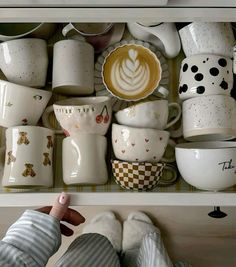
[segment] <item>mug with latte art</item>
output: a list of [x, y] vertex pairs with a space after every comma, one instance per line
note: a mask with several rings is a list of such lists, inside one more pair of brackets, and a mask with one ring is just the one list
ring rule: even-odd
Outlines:
[[152, 94], [155, 89], [157, 89], [161, 78], [162, 71], [160, 62], [156, 55], [149, 49], [141, 45], [135, 44], [124, 44], [126, 45], [119, 46], [110, 52], [107, 57], [106, 57], [102, 67], [102, 75], [103, 81], [108, 91], [116, 97], [123, 100], [132, 101], [136, 101], [145, 98], [149, 95]]

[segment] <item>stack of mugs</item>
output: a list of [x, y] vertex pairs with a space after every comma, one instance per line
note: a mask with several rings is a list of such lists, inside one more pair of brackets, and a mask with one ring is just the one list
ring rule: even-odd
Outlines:
[[37, 126], [35, 126], [40, 118], [52, 94], [52, 93], [38, 88], [45, 87], [48, 64], [47, 44], [45, 40], [34, 38], [25, 38], [6, 41], [0, 44], [0, 67], [7, 80], [0, 80], [0, 126], [8, 128], [6, 131], [6, 146], [4, 170], [2, 184], [6, 187], [49, 187], [53, 185], [53, 179], [52, 162], [54, 135], [52, 130]]
[[107, 182], [108, 176], [106, 163], [107, 139], [104, 135], [107, 133], [112, 117], [112, 110], [110, 97], [105, 96], [99, 97], [76, 97], [63, 100], [57, 102], [47, 108], [43, 115], [43, 123], [49, 128], [53, 128], [50, 124], [49, 117], [50, 113], [54, 111], [56, 118], [63, 129], [63, 131], [67, 137], [63, 139], [62, 154], [63, 179], [66, 184], [103, 184]]
[[236, 112], [235, 101], [230, 95], [233, 88], [233, 69], [232, 65], [233, 49], [235, 42], [232, 28], [230, 23], [202, 22], [193, 22], [183, 28], [179, 31], [182, 43], [182, 46], [186, 56], [181, 65], [179, 85], [179, 96], [181, 100], [184, 100], [183, 105], [183, 135], [186, 140], [193, 141], [206, 141], [229, 140], [236, 137]]
[[[115, 116], [119, 124], [112, 124], [112, 143], [114, 154], [118, 160], [113, 160], [112, 163], [113, 173], [117, 183], [121, 185], [124, 188], [138, 190], [150, 190], [158, 184], [169, 184], [176, 180], [176, 170], [162, 162], [171, 162], [175, 161], [174, 153], [171, 153], [165, 157], [163, 156], [168, 145], [173, 148], [175, 145], [173, 141], [169, 139], [170, 133], [165, 130], [177, 122], [181, 114], [181, 109], [178, 103], [168, 103], [168, 100], [161, 99], [153, 101], [143, 102], [131, 106], [117, 112]], [[177, 110], [176, 115], [172, 120], [168, 122], [168, 116], [171, 107]], [[167, 169], [170, 173], [170, 177], [168, 181], [163, 179], [162, 176], [163, 169]]]
[[202, 22], [193, 22], [179, 31], [184, 52], [187, 57], [182, 61], [180, 73], [179, 88], [179, 97], [184, 101], [182, 110], [183, 118], [183, 135], [186, 140], [195, 142], [180, 144], [176, 146], [176, 161], [180, 172], [183, 178], [190, 184], [200, 189], [216, 191], [221, 190], [236, 184], [236, 142], [224, 142], [236, 138], [236, 102], [231, 96], [231, 91], [233, 88], [233, 48], [235, 44], [235, 39], [230, 23]]

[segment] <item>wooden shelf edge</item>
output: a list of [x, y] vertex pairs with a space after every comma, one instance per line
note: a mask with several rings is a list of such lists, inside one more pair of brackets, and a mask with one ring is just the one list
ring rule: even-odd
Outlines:
[[[71, 206], [142, 206], [236, 206], [236, 193], [220, 192], [173, 193], [169, 192], [165, 193], [161, 192], [136, 193], [122, 192], [91, 192], [87, 193], [83, 192], [78, 193], [72, 192], [74, 193], [69, 193], [71, 197]], [[39, 206], [52, 205], [59, 193], [2, 193], [0, 196], [0, 207], [26, 207]]]

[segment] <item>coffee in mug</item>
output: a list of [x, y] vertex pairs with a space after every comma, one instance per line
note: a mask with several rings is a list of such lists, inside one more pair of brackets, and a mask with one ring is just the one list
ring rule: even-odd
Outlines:
[[156, 55], [149, 49], [141, 45], [133, 44], [125, 44], [114, 49], [105, 59], [102, 69], [102, 73], [103, 81], [107, 89], [115, 96], [121, 99], [130, 100], [138, 100], [144, 98], [153, 93], [153, 92], [158, 86], [161, 79], [162, 70], [160, 62]]

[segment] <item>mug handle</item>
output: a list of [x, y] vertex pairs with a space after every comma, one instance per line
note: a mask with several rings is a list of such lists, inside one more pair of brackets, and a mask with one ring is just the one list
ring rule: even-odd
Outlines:
[[168, 122], [165, 128], [166, 129], [170, 127], [176, 123], [180, 118], [181, 114], [181, 107], [178, 103], [174, 102], [172, 103], [170, 103], [168, 104], [169, 110], [172, 108], [177, 110], [177, 114], [173, 119]]
[[161, 160], [162, 161], [167, 163], [171, 163], [175, 161], [175, 149], [176, 143], [171, 139], [169, 139], [167, 147], [169, 145], [171, 148], [172, 149], [174, 150], [174, 155], [170, 157], [167, 157], [163, 156]]
[[[162, 174], [161, 177], [158, 182], [158, 185], [165, 186], [167, 186], [172, 184], [176, 181], [178, 177], [177, 172], [177, 168], [169, 164], [165, 164], [163, 168]], [[170, 173], [171, 174], [169, 178], [169, 174], [168, 176], [167, 173]], [[166, 175], [164, 174], [165, 172], [167, 174]]]
[[54, 110], [53, 105], [49, 106], [45, 109], [45, 110], [42, 116], [42, 120], [43, 126], [50, 129], [54, 131], [55, 134], [63, 134], [63, 130], [58, 130], [53, 127], [50, 123], [49, 118], [50, 114], [54, 112]]
[[148, 32], [154, 35], [158, 38], [160, 39], [164, 46], [166, 56], [169, 58], [173, 58], [177, 56], [180, 51], [181, 47], [181, 43], [180, 40], [176, 27], [174, 23], [163, 23], [153, 27], [147, 27], [143, 26]]
[[62, 30], [62, 33], [64, 37], [66, 37], [70, 31], [74, 29], [74, 25], [73, 27], [72, 23], [67, 24]]

